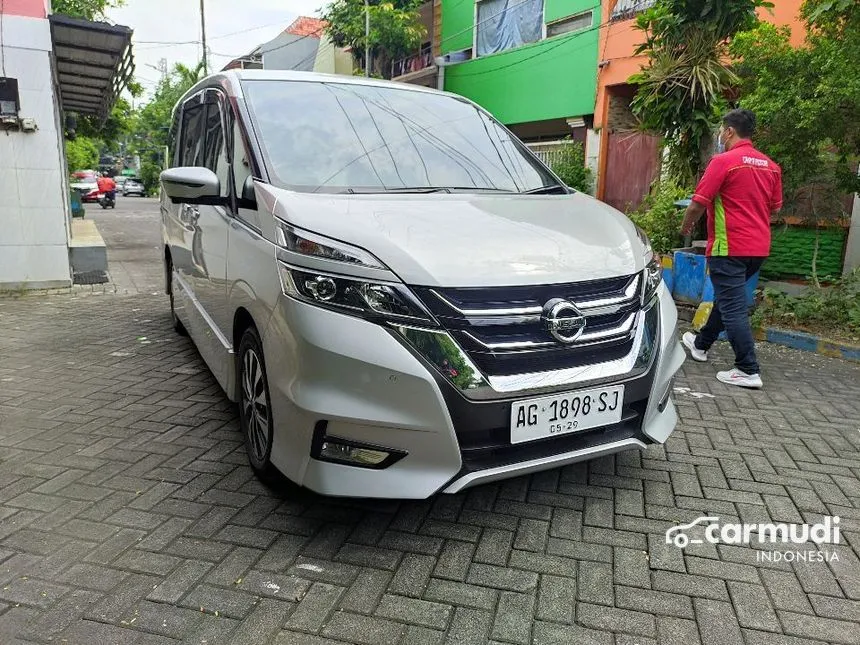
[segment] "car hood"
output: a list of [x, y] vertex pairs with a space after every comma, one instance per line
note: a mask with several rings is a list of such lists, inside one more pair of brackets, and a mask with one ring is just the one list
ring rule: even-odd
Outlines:
[[70, 183], [70, 188], [74, 189], [83, 190], [96, 190], [98, 186], [96, 181], [78, 181]]
[[292, 225], [361, 247], [377, 257], [407, 284], [444, 287], [507, 286], [584, 281], [632, 274], [644, 268], [644, 246], [630, 220], [620, 212], [584, 194], [554, 195], [444, 194], [314, 195], [283, 190], [257, 183], [258, 195], [266, 209]]

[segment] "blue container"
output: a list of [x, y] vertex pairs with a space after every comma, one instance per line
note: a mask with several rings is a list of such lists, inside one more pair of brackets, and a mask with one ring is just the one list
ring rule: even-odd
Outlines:
[[[671, 291], [676, 301], [697, 305], [703, 302], [714, 302], [714, 288], [707, 271], [707, 261], [706, 256], [686, 250], [679, 250], [674, 252], [673, 265], [673, 283]], [[758, 280], [758, 272], [746, 282], [747, 305], [752, 306], [754, 302], [754, 295]]]
[[83, 218], [85, 215], [85, 211], [81, 200], [81, 196], [79, 192], [75, 190], [70, 190], [70, 203], [72, 215], [73, 218]]
[[679, 250], [674, 252], [673, 265], [673, 287], [672, 292], [675, 300], [692, 304], [698, 304], [702, 301], [706, 279], [706, 257], [688, 250]]

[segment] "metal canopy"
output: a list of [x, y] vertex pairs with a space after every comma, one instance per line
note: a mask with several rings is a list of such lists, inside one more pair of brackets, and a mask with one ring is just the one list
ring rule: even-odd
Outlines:
[[132, 30], [128, 27], [73, 18], [58, 14], [49, 15], [61, 106], [63, 110], [84, 115], [94, 115], [103, 120], [107, 118], [117, 98], [128, 82], [134, 69], [131, 45]]

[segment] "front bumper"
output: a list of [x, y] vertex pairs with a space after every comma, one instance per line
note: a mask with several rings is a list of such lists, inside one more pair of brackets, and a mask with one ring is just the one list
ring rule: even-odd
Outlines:
[[[627, 374], [612, 374], [585, 381], [575, 379], [520, 391], [485, 391], [480, 398], [471, 398], [428, 362], [394, 330], [283, 297], [263, 337], [276, 431], [272, 451], [273, 464], [293, 481], [322, 494], [360, 497], [425, 498], [439, 491], [453, 493], [478, 484], [573, 463], [667, 439], [678, 419], [670, 397], [671, 380], [685, 358], [676, 338], [677, 314], [669, 293], [661, 286], [657, 308], [656, 346], [644, 368]], [[509, 423], [511, 402], [553, 392], [562, 392], [619, 382], [626, 384], [622, 421], [612, 426], [511, 446]], [[321, 433], [407, 453], [385, 469], [369, 469], [311, 458], [315, 437], [318, 442]]]

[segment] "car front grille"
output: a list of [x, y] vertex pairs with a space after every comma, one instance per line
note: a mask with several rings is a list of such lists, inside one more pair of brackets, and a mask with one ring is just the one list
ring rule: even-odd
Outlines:
[[[416, 288], [415, 293], [465, 351], [478, 368], [487, 376], [505, 376], [549, 371], [589, 365], [622, 358], [632, 352], [641, 305], [642, 280], [640, 273], [611, 279], [553, 285], [477, 288]], [[574, 343], [562, 343], [552, 336], [541, 316], [546, 303], [558, 297], [576, 305], [586, 319], [586, 326], [582, 334]]]

